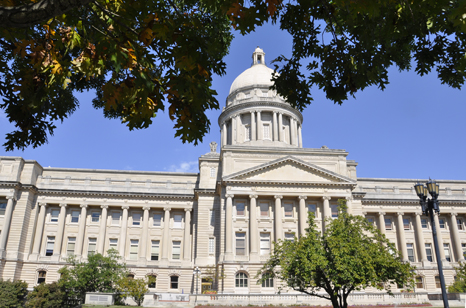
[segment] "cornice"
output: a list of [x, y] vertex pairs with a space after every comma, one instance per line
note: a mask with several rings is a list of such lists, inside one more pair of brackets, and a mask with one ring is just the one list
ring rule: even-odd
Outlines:
[[217, 190], [215, 189], [195, 189], [194, 192], [197, 197], [202, 195], [203, 196], [208, 196], [217, 195]]
[[191, 200], [194, 199], [194, 194], [168, 194], [146, 193], [139, 193], [119, 192], [97, 191], [68, 190], [41, 189], [37, 190], [39, 195], [46, 195], [50, 196], [57, 195], [73, 196], [112, 197], [136, 198], [153, 199], [187, 199]]
[[353, 189], [357, 185], [353, 183], [341, 182], [332, 182], [328, 183], [318, 182], [307, 182], [285, 181], [278, 181], [256, 180], [223, 180], [222, 183], [223, 185], [232, 184], [249, 184], [253, 185], [256, 184], [271, 185], [294, 186], [308, 186], [331, 187], [342, 187], [349, 188]]

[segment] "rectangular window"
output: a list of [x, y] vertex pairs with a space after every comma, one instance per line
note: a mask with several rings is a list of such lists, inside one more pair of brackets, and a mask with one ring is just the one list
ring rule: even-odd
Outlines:
[[209, 244], [208, 248], [209, 254], [214, 254], [215, 252], [215, 238], [209, 238]]
[[246, 233], [241, 232], [237, 232], [236, 235], [236, 255], [242, 255], [240, 256], [246, 255]]
[[5, 211], [6, 209], [7, 203], [0, 203], [0, 216], [4, 216], [5, 215]]
[[263, 127], [263, 138], [266, 139], [270, 140], [271, 139], [270, 134], [270, 125], [268, 124], [264, 124]]
[[159, 260], [160, 242], [159, 240], [154, 240], [152, 241], [151, 250], [151, 260], [155, 260], [155, 261]]
[[451, 262], [450, 246], [449, 243], [444, 243], [443, 245], [444, 249], [444, 253], [445, 255], [446, 261]]
[[119, 225], [120, 223], [120, 212], [112, 212], [112, 225]]
[[408, 218], [403, 218], [403, 224], [404, 230], [410, 230], [410, 219]]
[[133, 226], [140, 226], [141, 224], [141, 213], [133, 213], [132, 216], [133, 223], [132, 221]]
[[153, 226], [161, 226], [162, 216], [162, 214], [154, 214], [153, 219]]
[[55, 209], [51, 211], [51, 220], [49, 221], [54, 222], [58, 222], [59, 212], [59, 210], [57, 209]]
[[285, 234], [285, 240], [292, 241], [293, 243], [294, 239], [294, 233], [288, 232], [286, 233]]
[[78, 223], [79, 221], [80, 212], [78, 211], [71, 211], [71, 223]]
[[67, 255], [70, 256], [74, 255], [75, 250], [76, 238], [77, 237], [68, 237], [67, 250]]
[[462, 245], [463, 256], [466, 258], [466, 243], [462, 243], [461, 245]]
[[374, 217], [366, 217], [366, 221], [367, 220], [369, 224], [374, 225], [375, 221]]
[[182, 228], [182, 215], [180, 214], [175, 214], [174, 216], [174, 220], [173, 227], [176, 228]]
[[91, 215], [91, 222], [95, 223], [99, 222], [100, 218], [100, 213], [98, 212], [92, 212]]
[[179, 277], [177, 276], [171, 276], [170, 279], [170, 288], [173, 289], [178, 289], [178, 281]]
[[388, 230], [392, 230], [392, 222], [391, 218], [385, 218], [385, 229]]
[[88, 251], [88, 255], [91, 255], [95, 253], [96, 249], [96, 245], [97, 239], [95, 238], [89, 238]]
[[293, 204], [291, 203], [284, 203], [285, 218], [286, 217], [293, 217]]
[[432, 247], [430, 243], [426, 243], [425, 246], [426, 252], [426, 256], [428, 261], [433, 262]]
[[245, 214], [245, 204], [243, 203], [236, 203], [236, 215], [239, 216], [244, 216]]
[[138, 256], [138, 248], [139, 240], [135, 240], [134, 239], [130, 240], [130, 252], [129, 259], [132, 260], [137, 260]]
[[210, 168], [210, 176], [211, 178], [215, 178], [216, 176], [216, 168]]
[[260, 255], [269, 255], [270, 253], [270, 233], [260, 233]]
[[336, 204], [332, 204], [330, 205], [331, 209], [331, 214], [332, 218], [337, 218], [338, 216], [338, 205]]
[[441, 288], [440, 276], [435, 276], [435, 280], [436, 288]]
[[416, 279], [416, 288], [420, 289], [424, 288], [422, 276], [417, 276]]
[[245, 125], [245, 133], [244, 140], [246, 141], [250, 141], [251, 139], [251, 132], [250, 125]]
[[265, 280], [262, 283], [262, 287], [267, 288], [273, 288], [274, 284], [273, 286], [273, 278], [269, 278]]
[[118, 239], [114, 239], [116, 238], [112, 239], [109, 239], [109, 249], [117, 249], [118, 245]]
[[421, 218], [421, 225], [422, 229], [428, 229], [428, 220], [425, 218]]
[[172, 259], [174, 260], [178, 260], [180, 259], [181, 249], [181, 241], [173, 241], [172, 252]]
[[46, 256], [51, 256], [53, 255], [53, 251], [55, 242], [55, 237], [53, 236], [47, 236], [46, 251]]
[[414, 245], [412, 243], [408, 243], [406, 244], [407, 246], [407, 251], [408, 259], [410, 262], [414, 262]]
[[209, 213], [210, 217], [209, 222], [210, 220], [210, 226], [214, 227], [215, 225], [215, 212], [214, 210], [210, 210]]
[[316, 217], [316, 215], [317, 205], [315, 204], [308, 204], [308, 212], [313, 212]]
[[457, 219], [457, 226], [458, 230], [462, 230], [464, 229], [463, 220], [458, 218]]
[[260, 213], [261, 217], [269, 217], [269, 204], [264, 202], [261, 202], [260, 205]]
[[439, 218], [439, 226], [441, 229], [445, 229], [446, 228], [445, 219], [441, 218], [440, 220]]

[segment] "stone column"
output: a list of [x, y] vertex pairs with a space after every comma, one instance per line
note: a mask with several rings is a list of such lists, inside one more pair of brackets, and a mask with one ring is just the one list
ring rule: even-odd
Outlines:
[[427, 259], [425, 248], [425, 245], [422, 227], [421, 218], [419, 217], [423, 214], [421, 212], [417, 212], [415, 213], [416, 225], [416, 238], [418, 245], [418, 250], [420, 253], [421, 262], [425, 263], [425, 262], [429, 261]]
[[322, 230], [325, 231], [325, 229], [329, 222], [327, 220], [331, 218], [331, 211], [329, 202], [331, 198], [332, 197], [327, 196], [323, 196], [325, 197], [322, 197], [323, 201], [323, 216], [322, 223], [323, 221], [323, 226]]
[[164, 214], [164, 229], [163, 234], [162, 255], [162, 261], [164, 261], [168, 262], [168, 258], [169, 246], [170, 238], [169, 234], [170, 230], [170, 212], [171, 208], [167, 207], [165, 208], [164, 209], [165, 213]]
[[379, 225], [380, 231], [382, 234], [386, 234], [385, 224], [385, 220], [384, 218], [385, 212], [381, 212], [377, 213], [379, 214]]
[[303, 147], [302, 138], [302, 125], [299, 125], [298, 128], [298, 145], [301, 149]]
[[275, 200], [274, 220], [275, 226], [275, 241], [278, 241], [279, 239], [283, 239], [282, 220], [282, 212], [281, 199], [284, 197], [280, 195], [276, 195], [274, 196]]
[[[440, 255], [440, 260], [441, 258], [442, 263], [445, 263], [446, 261], [444, 249], [443, 245], [442, 232], [439, 226], [439, 222], [438, 213], [435, 213], [434, 216], [434, 222], [436, 227], [437, 233], [437, 237]], [[437, 259], [439, 256], [436, 256]]]
[[258, 255], [258, 231], [257, 216], [257, 212], [256, 201], [258, 197], [257, 195], [249, 195], [250, 200], [249, 219], [249, 230], [250, 246], [251, 250], [250, 251], [250, 255], [254, 257]]
[[295, 140], [295, 129], [294, 131], [295, 125], [295, 121], [293, 117], [289, 117], [290, 121], [290, 144], [292, 145], [296, 145]]
[[232, 214], [232, 199], [235, 195], [227, 194], [225, 195], [226, 199], [226, 211], [225, 232], [225, 240], [226, 242], [225, 247], [225, 251], [226, 255], [231, 256], [233, 251], [232, 248], [232, 239], [233, 235], [232, 220], [233, 219]]
[[140, 262], [144, 262], [143, 263], [147, 262], [147, 240], [148, 236], [149, 220], [149, 214], [150, 208], [149, 206], [145, 206], [142, 208], [144, 212], [143, 215], [142, 234], [139, 255]]
[[273, 141], [278, 141], [279, 137], [278, 139], [278, 134], [277, 113], [275, 110], [273, 113]]
[[251, 141], [257, 140], [256, 139], [256, 130], [255, 115], [255, 111], [250, 111], [251, 117], [251, 123], [250, 127], [251, 131]]
[[[67, 204], [63, 203], [62, 203], [58, 206], [60, 206], [60, 211], [58, 221], [57, 231], [55, 241], [53, 255], [57, 259], [60, 255], [61, 257], [62, 244], [66, 214], [66, 210]], [[83, 218], [81, 215], [79, 222], [81, 223], [81, 222]]]
[[259, 140], [263, 140], [263, 129], [261, 115], [261, 111], [257, 111], [257, 139]]
[[347, 211], [348, 214], [352, 214], [353, 213], [352, 206], [352, 200], [353, 200], [351, 196], [344, 198], [346, 199]]
[[238, 144], [244, 142], [244, 140], [240, 140], [242, 124], [241, 123], [241, 114], [237, 114], [236, 117], [236, 141], [237, 139], [236, 143]]
[[398, 212], [397, 215], [397, 225], [398, 229], [397, 232], [398, 240], [400, 244], [402, 255], [402, 259], [404, 262], [408, 262], [407, 248], [406, 243], [406, 239], [404, 230], [403, 219], [403, 212]]
[[36, 259], [40, 252], [40, 246], [41, 246], [43, 230], [45, 221], [47, 204], [42, 202], [37, 204], [40, 208], [39, 211], [39, 215], [37, 223], [36, 232], [35, 232], [33, 249], [32, 254], [34, 255], [34, 259]]
[[306, 206], [306, 202], [307, 196], [302, 196], [299, 196], [299, 224], [300, 236], [301, 236], [305, 235], [306, 231], [305, 230], [307, 226], [306, 225], [308, 214], [307, 216]]
[[222, 146], [225, 146], [227, 143], [227, 127], [226, 122], [223, 122], [222, 125]]
[[294, 119], [293, 123], [294, 141], [296, 146], [299, 146], [298, 135], [298, 124], [297, 119]]
[[184, 260], [190, 261], [191, 257], [191, 251], [190, 247], [191, 239], [190, 229], [191, 225], [191, 213], [192, 209], [190, 208], [185, 208], [185, 213], [184, 234], [184, 241], [183, 256]]
[[8, 239], [9, 231], [11, 224], [13, 208], [13, 204], [15, 199], [14, 193], [13, 195], [7, 196], [7, 205], [5, 210], [4, 221], [3, 219], [4, 223], [1, 233], [0, 238], [0, 259], [5, 257], [6, 247]]
[[85, 220], [87, 213], [87, 204], [82, 204], [80, 205], [81, 209], [81, 212], [79, 222], [78, 233], [76, 241], [75, 256], [80, 257], [82, 253], [84, 237], [85, 225]]
[[107, 219], [107, 213], [108, 205], [105, 204], [100, 206], [101, 207], [101, 211], [100, 232], [100, 239], [98, 239], [98, 247], [97, 252], [101, 254], [105, 253], [104, 252], [104, 247], [106, 235]]
[[453, 212], [449, 214], [451, 214], [451, 230], [453, 238], [455, 250], [456, 252], [456, 261], [459, 262], [463, 262], [464, 260], [463, 252], [462, 251], [462, 247], [461, 243], [460, 236], [457, 224], [457, 213]]
[[283, 113], [280, 112], [278, 118], [278, 128], [279, 140], [280, 142], [284, 142], [284, 138], [283, 125]]
[[121, 229], [120, 242], [119, 253], [123, 260], [125, 260], [126, 256], [126, 242], [127, 232], [128, 212], [129, 206], [127, 205], [123, 205], [125, 206], [122, 206], [123, 213], [122, 218]]
[[236, 116], [232, 116], [231, 119], [231, 135], [232, 143], [233, 145], [237, 143], [237, 139], [236, 124]]

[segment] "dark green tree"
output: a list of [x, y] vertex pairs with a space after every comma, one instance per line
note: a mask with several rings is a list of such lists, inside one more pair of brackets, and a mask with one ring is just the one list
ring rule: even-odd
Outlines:
[[451, 284], [448, 288], [448, 292], [453, 293], [465, 293], [466, 291], [466, 265], [464, 262], [460, 263], [458, 267], [455, 268], [456, 272], [455, 276], [455, 280], [452, 285]]
[[14, 281], [8, 280], [0, 280], [0, 306], [3, 308], [18, 308], [23, 307], [27, 293], [27, 289], [28, 285], [27, 283], [19, 280]]
[[276, 278], [284, 282], [285, 288], [290, 288], [297, 291], [329, 300], [334, 308], [348, 308], [347, 297], [354, 291], [372, 287], [390, 292], [392, 283], [409, 286], [413, 286], [413, 267], [408, 263], [402, 263], [399, 254], [392, 243], [362, 216], [346, 214], [346, 205], [341, 201], [338, 217], [330, 221], [323, 234], [317, 229], [312, 212], [309, 216], [309, 227], [305, 235], [292, 241], [280, 241], [274, 245], [274, 251], [270, 258], [258, 273], [259, 283], [271, 278]]
[[48, 284], [42, 283], [37, 286], [35, 286], [33, 291], [28, 294], [27, 299], [25, 306], [27, 308], [61, 308], [70, 307], [66, 305], [67, 296], [63, 288], [56, 282], [52, 282], [54, 283]]

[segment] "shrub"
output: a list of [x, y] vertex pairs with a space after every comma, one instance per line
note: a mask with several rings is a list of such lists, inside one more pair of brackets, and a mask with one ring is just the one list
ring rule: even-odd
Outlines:
[[43, 283], [35, 287], [33, 291], [27, 295], [27, 301], [25, 306], [28, 308], [59, 308], [66, 307], [65, 303], [66, 299], [66, 294], [59, 286], [56, 282], [52, 282], [54, 283], [48, 284]]
[[26, 282], [18, 280], [14, 281], [7, 280], [5, 281], [0, 279], [0, 292], [1, 308], [18, 308], [22, 307], [26, 297], [27, 293], [27, 288], [28, 284]]

